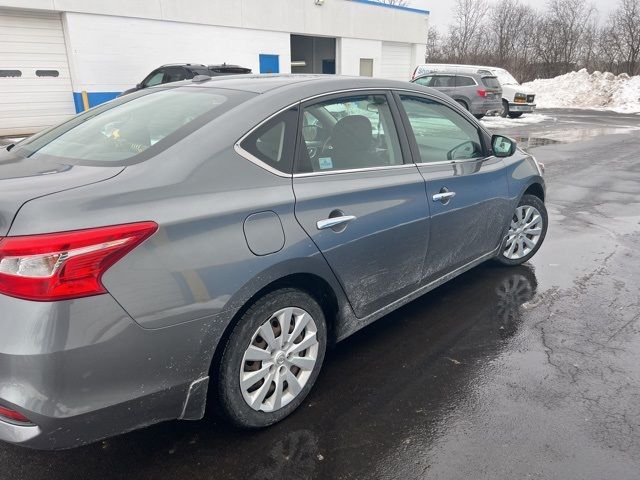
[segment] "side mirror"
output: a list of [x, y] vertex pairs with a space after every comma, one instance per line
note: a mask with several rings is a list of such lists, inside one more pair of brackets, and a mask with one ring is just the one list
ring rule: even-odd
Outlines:
[[142, 83], [138, 83], [136, 86], [136, 89], [139, 90], [144, 88], [144, 85]]
[[508, 137], [500, 135], [492, 135], [492, 148], [493, 152], [496, 157], [507, 157], [512, 156], [515, 152], [517, 145], [516, 141]]

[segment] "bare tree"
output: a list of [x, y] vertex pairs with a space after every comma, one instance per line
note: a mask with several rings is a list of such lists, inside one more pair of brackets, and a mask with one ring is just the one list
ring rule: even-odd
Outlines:
[[456, 0], [453, 15], [454, 22], [449, 29], [447, 40], [446, 51], [455, 58], [457, 62], [469, 62], [476, 58], [483, 53], [483, 49], [486, 45], [484, 38], [484, 18], [488, 12], [489, 6], [486, 0]]
[[611, 43], [612, 47], [613, 61], [618, 65], [621, 70], [626, 70], [631, 76], [640, 73], [640, 0], [621, 0], [619, 6], [612, 14], [606, 28], [607, 33], [605, 38]]
[[527, 5], [522, 4], [520, 0], [500, 0], [491, 7], [487, 22], [488, 40], [491, 46], [493, 60], [496, 65], [513, 70], [518, 70], [518, 63], [530, 48], [528, 40], [531, 34], [530, 27], [536, 20], [536, 15], [532, 8]]
[[432, 63], [437, 63], [442, 60], [446, 57], [443, 53], [442, 48], [442, 43], [443, 41], [441, 36], [437, 29], [431, 26], [428, 31], [427, 35], [425, 55], [425, 61]]
[[446, 34], [441, 36], [433, 27], [427, 34], [426, 58], [430, 62], [486, 64], [507, 68], [521, 81], [555, 76], [580, 68], [618, 73], [626, 72], [632, 75], [640, 74], [640, 0], [618, 0], [618, 8], [613, 12], [604, 26], [599, 23], [596, 10], [589, 0], [549, 0], [542, 11], [535, 10], [519, 0], [499, 0], [490, 7], [487, 0], [456, 0], [452, 17], [453, 22]]

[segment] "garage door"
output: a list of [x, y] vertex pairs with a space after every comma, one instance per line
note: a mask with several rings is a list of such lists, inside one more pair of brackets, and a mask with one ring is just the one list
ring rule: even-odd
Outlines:
[[66, 52], [61, 19], [59, 14], [25, 12], [20, 10], [0, 10], [0, 136], [33, 133], [60, 122], [75, 113], [70, 75]]
[[382, 53], [381, 74], [383, 78], [406, 81], [410, 79], [412, 71], [411, 58], [411, 45], [400, 43], [383, 42], [382, 47]]

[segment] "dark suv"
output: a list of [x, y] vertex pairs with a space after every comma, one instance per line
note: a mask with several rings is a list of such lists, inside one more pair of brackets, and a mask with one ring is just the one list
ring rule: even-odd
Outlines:
[[161, 66], [153, 71], [140, 83], [134, 87], [123, 92], [120, 96], [130, 93], [152, 86], [189, 79], [191, 79], [197, 75], [217, 76], [239, 74], [247, 74], [252, 73], [251, 69], [235, 65], [224, 64], [207, 66], [202, 64], [193, 64], [187, 63], [185, 64], [169, 64]]

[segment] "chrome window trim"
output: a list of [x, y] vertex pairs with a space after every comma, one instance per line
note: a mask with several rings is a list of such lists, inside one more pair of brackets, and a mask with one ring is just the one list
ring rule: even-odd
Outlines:
[[293, 174], [293, 178], [298, 178], [318, 176], [331, 175], [353, 173], [374, 171], [387, 170], [399, 169], [411, 167], [415, 168], [417, 164], [411, 163], [406, 164], [385, 166], [369, 167], [358, 168], [354, 169], [338, 170], [333, 170], [314, 172], [297, 173]]
[[[259, 159], [241, 147], [241, 143], [256, 130], [274, 117], [293, 107], [309, 101], [328, 96], [332, 96], [338, 94], [377, 90], [393, 92], [408, 92], [419, 95], [426, 96], [436, 101], [440, 101], [444, 100], [437, 97], [416, 89], [379, 86], [362, 87], [330, 91], [310, 96], [294, 102], [282, 108], [261, 121], [244, 134], [241, 138], [236, 141], [234, 145], [234, 150], [237, 154], [259, 167], [273, 174], [283, 178], [290, 178], [305, 177], [317, 175], [325, 175], [389, 169], [423, 165], [422, 163], [411, 163], [398, 165], [375, 167], [367, 167], [359, 169], [341, 170], [322, 172], [295, 173], [286, 173], [276, 169]], [[453, 163], [458, 161], [443, 161], [442, 164]], [[478, 121], [478, 125], [488, 134], [488, 132]], [[437, 163], [425, 163], [424, 165], [433, 165]]]
[[234, 143], [234, 149], [235, 152], [247, 160], [259, 167], [271, 173], [284, 178], [292, 178], [292, 173], [283, 172], [271, 166], [265, 162], [259, 159], [249, 152], [242, 148], [241, 143], [256, 130], [276, 116], [301, 103], [300, 101], [297, 101], [277, 111], [266, 118], [253, 127]]
[[468, 159], [450, 160], [434, 162], [423, 162], [415, 163], [416, 166], [421, 167], [419, 166], [444, 165], [448, 165], [462, 163], [482, 161], [483, 162], [498, 158], [494, 155], [490, 155], [486, 157], [477, 157]]

